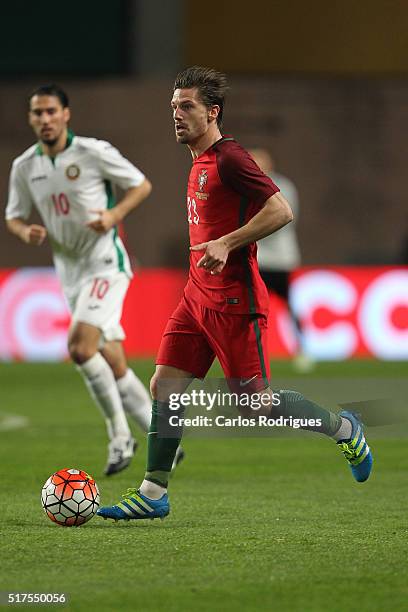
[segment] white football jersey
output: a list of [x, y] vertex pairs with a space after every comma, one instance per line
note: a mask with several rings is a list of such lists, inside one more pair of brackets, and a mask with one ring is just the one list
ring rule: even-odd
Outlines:
[[279, 188], [282, 194], [288, 201], [292, 209], [295, 218], [294, 222], [288, 224], [276, 232], [258, 241], [258, 252], [257, 256], [260, 269], [268, 271], [289, 271], [299, 266], [301, 262], [300, 250], [296, 233], [296, 220], [299, 210], [299, 205], [297, 189], [292, 181], [286, 177], [277, 173], [272, 173], [268, 175]]
[[34, 205], [37, 209], [47, 229], [53, 252], [54, 262], [65, 291], [68, 295], [78, 290], [78, 284], [98, 275], [105, 276], [121, 271], [131, 277], [129, 259], [115, 227], [105, 234], [99, 234], [87, 227], [87, 223], [99, 217], [92, 210], [114, 207], [114, 187], [118, 186], [124, 190], [139, 186], [144, 180], [144, 175], [126, 159], [110, 143], [92, 138], [76, 136], [69, 131], [66, 148], [53, 159], [43, 153], [38, 144], [32, 146], [14, 160], [10, 177], [9, 194], [6, 210], [6, 219], [19, 218], [27, 220]]

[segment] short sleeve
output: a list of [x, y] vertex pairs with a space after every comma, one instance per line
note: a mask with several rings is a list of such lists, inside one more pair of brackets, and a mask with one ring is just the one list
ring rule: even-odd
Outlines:
[[110, 143], [103, 141], [98, 141], [98, 151], [101, 173], [104, 178], [111, 181], [124, 190], [141, 185], [145, 179], [145, 175], [128, 160], [114, 147]]
[[10, 174], [8, 199], [5, 214], [6, 219], [21, 218], [25, 220], [29, 217], [32, 209], [33, 202], [24, 176], [21, 171], [21, 167], [14, 163]]
[[261, 205], [273, 195], [279, 191], [279, 189], [270, 178], [263, 173], [247, 151], [234, 141], [225, 141], [216, 146], [218, 172], [222, 182], [229, 187], [254, 203]]

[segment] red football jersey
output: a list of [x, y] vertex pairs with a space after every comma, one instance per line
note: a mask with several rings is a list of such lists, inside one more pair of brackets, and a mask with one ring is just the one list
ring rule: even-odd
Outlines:
[[[259, 168], [248, 153], [233, 138], [223, 137], [194, 160], [188, 181], [187, 200], [187, 208], [191, 246], [217, 239], [237, 229], [248, 222], [262, 207], [268, 198], [280, 190]], [[185, 290], [185, 295], [211, 309], [239, 314], [267, 314], [269, 301], [266, 288], [259, 274], [256, 256], [257, 250], [256, 243], [252, 243], [247, 246], [231, 252], [224, 268], [220, 274], [212, 275], [203, 268], [197, 268], [197, 263], [203, 255], [205, 251], [191, 251], [189, 278]]]

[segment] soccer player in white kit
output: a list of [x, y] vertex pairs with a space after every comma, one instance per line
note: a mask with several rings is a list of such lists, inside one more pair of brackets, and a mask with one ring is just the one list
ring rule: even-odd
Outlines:
[[[69, 354], [83, 376], [91, 395], [101, 409], [105, 419], [109, 438], [108, 457], [105, 473], [109, 475], [120, 471], [129, 465], [136, 447], [125, 414], [132, 416], [144, 432], [148, 431], [151, 417], [151, 400], [146, 388], [127, 365], [122, 343], [125, 336], [120, 323], [123, 303], [132, 274], [127, 253], [117, 232], [117, 224], [149, 195], [152, 187], [147, 178], [108, 142], [74, 135], [68, 128], [70, 116], [68, 98], [65, 92], [55, 85], [39, 87], [30, 97], [29, 122], [39, 141], [14, 160], [11, 172], [6, 217], [8, 229], [26, 243], [39, 246], [48, 238], [52, 247], [54, 263], [72, 314], [68, 343]], [[33, 206], [38, 210], [44, 225], [29, 224], [28, 220]], [[115, 206], [113, 190], [118, 185], [125, 194]]]

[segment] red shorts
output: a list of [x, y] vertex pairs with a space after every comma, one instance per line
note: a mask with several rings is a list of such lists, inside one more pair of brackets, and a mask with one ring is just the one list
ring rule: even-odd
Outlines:
[[163, 335], [155, 364], [172, 366], [190, 373], [197, 378], [204, 378], [216, 356], [220, 363], [227, 379], [238, 379], [245, 384], [251, 382], [251, 391], [261, 390], [269, 385], [270, 370], [267, 355], [267, 317], [263, 315], [248, 315], [224, 313], [207, 308], [192, 300], [183, 297], [178, 306], [170, 318]]

